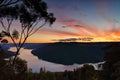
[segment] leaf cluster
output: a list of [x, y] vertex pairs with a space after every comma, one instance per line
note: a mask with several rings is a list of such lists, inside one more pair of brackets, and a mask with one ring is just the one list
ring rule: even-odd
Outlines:
[[0, 33], [0, 42], [4, 44], [8, 43], [8, 40], [3, 38], [6, 36], [10, 36], [9, 35], [7, 32], [3, 31]]
[[15, 19], [20, 20], [20, 22], [25, 24], [29, 24], [38, 20], [43, 19], [47, 22], [51, 23], [49, 24], [53, 24], [53, 22], [57, 19], [55, 18], [53, 13], [49, 13], [47, 12], [47, 8], [48, 8], [46, 3], [41, 0], [20, 0], [22, 1], [18, 4], [16, 4], [12, 6], [7, 6], [0, 8], [0, 18], [4, 18]]

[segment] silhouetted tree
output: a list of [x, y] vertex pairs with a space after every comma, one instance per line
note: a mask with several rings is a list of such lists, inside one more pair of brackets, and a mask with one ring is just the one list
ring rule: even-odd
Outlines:
[[[4, 49], [0, 48], [0, 80], [24, 80], [20, 78], [24, 78], [23, 77], [27, 71], [27, 62], [26, 61], [19, 58], [16, 59], [15, 67], [14, 67], [11, 65], [9, 60], [5, 59], [6, 55], [6, 53], [2, 50]], [[18, 79], [19, 78], [21, 79]]]
[[103, 68], [104, 76], [103, 74], [104, 80], [120, 80], [120, 44], [116, 43], [115, 43], [111, 44], [111, 45], [106, 47], [105, 50], [105, 55], [106, 53], [105, 58], [105, 62], [103, 66]]
[[[48, 13], [47, 10], [47, 4], [41, 0], [21, 0], [21, 3], [15, 5], [15, 4], [12, 6], [6, 7], [6, 6], [2, 8], [1, 7], [0, 14], [0, 22], [3, 29], [2, 34], [3, 34], [11, 39], [16, 48], [16, 52], [12, 61], [12, 65], [15, 66], [15, 62], [17, 58], [17, 57], [20, 53], [19, 52], [22, 47], [28, 38], [36, 32], [47, 23], [51, 24], [50, 25], [57, 19], [55, 18], [53, 13]], [[20, 25], [19, 28], [15, 29], [14, 30], [14, 26], [11, 24], [15, 21], [17, 21], [19, 24]]]
[[0, 48], [0, 80], [13, 80], [14, 78], [14, 73], [13, 69], [9, 64], [9, 62], [5, 60], [5, 55], [6, 57], [5, 53], [1, 47]]
[[94, 68], [92, 65], [89, 65], [85, 64], [84, 66], [76, 70], [75, 71], [76, 75], [77, 73], [76, 80], [97, 80], [97, 76]]

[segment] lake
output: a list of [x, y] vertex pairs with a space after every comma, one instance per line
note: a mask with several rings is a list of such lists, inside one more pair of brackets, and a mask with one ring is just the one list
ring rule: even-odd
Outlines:
[[[55, 72], [62, 72], [66, 70], [74, 70], [75, 69], [84, 66], [82, 65], [88, 62], [84, 62], [83, 60], [83, 64], [80, 64], [75, 62], [74, 63], [69, 65], [58, 63], [55, 62], [57, 61], [53, 61], [53, 62], [48, 60], [42, 59], [44, 60], [40, 59], [40, 57], [36, 55], [35, 55], [32, 53], [31, 52], [35, 50], [38, 50], [39, 49], [39, 52], [41, 48], [48, 46], [49, 45], [44, 45], [44, 46], [40, 44], [38, 45], [39, 44], [30, 45], [32, 44], [29, 44], [25, 45], [20, 51], [20, 55], [18, 56], [22, 59], [26, 60], [28, 65], [28, 68], [31, 68], [33, 72], [39, 72], [40, 70], [40, 68], [44, 68], [48, 71]], [[98, 70], [98, 64], [101, 64], [103, 61], [99, 62], [95, 62], [97, 63], [93, 62], [95, 63], [90, 62], [87, 64], [90, 64], [94, 66], [96, 70], [97, 68]], [[9, 44], [9, 48], [5, 48], [9, 50], [7, 51], [10, 51], [15, 52], [16, 50], [14, 46], [10, 46]], [[7, 44], [6, 46], [8, 46]], [[82, 55], [81, 53], [80, 55]], [[39, 48], [38, 47], [39, 45]]]
[[[38, 59], [38, 57], [33, 55], [31, 52], [33, 50], [27, 49], [22, 48], [20, 52], [21, 54], [19, 56], [20, 58], [27, 61], [28, 67], [29, 69], [30, 67], [33, 71], [34, 72], [39, 72], [40, 70], [40, 68], [44, 68], [48, 71], [55, 72], [59, 72], [67, 70], [72, 70], [81, 66], [83, 65], [81, 65], [75, 64], [66, 66], [61, 64], [58, 64], [50, 62], [43, 60]], [[12, 47], [8, 50], [10, 51], [14, 51], [12, 52], [16, 51], [14, 47]]]

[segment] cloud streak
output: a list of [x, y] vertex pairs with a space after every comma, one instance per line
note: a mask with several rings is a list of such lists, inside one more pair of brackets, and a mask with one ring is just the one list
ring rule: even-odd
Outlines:
[[67, 18], [63, 18], [59, 19], [60, 22], [65, 25], [75, 30], [80, 31], [78, 32], [82, 34], [83, 35], [87, 35], [85, 36], [92, 35], [100, 34], [99, 28], [96, 26], [92, 25], [92, 26], [85, 23], [79, 20], [74, 19], [70, 17], [65, 17]]
[[64, 31], [60, 30], [48, 29], [42, 29], [44, 30], [40, 30], [39, 33], [43, 33], [44, 35], [44, 33], [50, 35], [54, 35], [58, 36], [62, 38], [63, 37], [76, 36], [83, 36], [81, 34], [72, 32]]
[[94, 39], [89, 37], [85, 37], [83, 38], [72, 38], [60, 39], [53, 39], [53, 41], [62, 42], [71, 42], [84, 41], [90, 41]]

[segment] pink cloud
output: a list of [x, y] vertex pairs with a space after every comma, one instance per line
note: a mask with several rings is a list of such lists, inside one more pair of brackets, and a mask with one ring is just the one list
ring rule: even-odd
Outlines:
[[87, 24], [88, 23], [85, 23], [79, 20], [79, 21], [73, 18], [72, 18], [67, 15], [67, 16], [63, 18], [59, 18], [59, 20], [57, 21], [59, 21], [63, 24], [73, 29], [78, 31], [83, 35], [93, 35], [100, 34], [99, 28], [97, 26], [93, 25], [92, 26]]
[[55, 30], [51, 29], [52, 30], [47, 29], [43, 29], [41, 30], [37, 33], [41, 32], [39, 33], [45, 33], [51, 35], [56, 35], [61, 37], [68, 36], [82, 36], [82, 35], [77, 33], [64, 31], [59, 30]]

